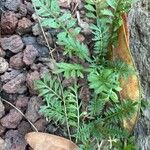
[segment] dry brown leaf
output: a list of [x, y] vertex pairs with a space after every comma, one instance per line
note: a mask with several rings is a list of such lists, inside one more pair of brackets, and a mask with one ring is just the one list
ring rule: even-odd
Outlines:
[[77, 150], [78, 148], [76, 144], [75, 144], [71, 141], [67, 139], [63, 138], [59, 136], [52, 135], [47, 133], [37, 132], [32, 132], [27, 134], [26, 134], [25, 138], [27, 142], [33, 149], [34, 150]]
[[[119, 32], [118, 42], [118, 46], [114, 51], [113, 53], [114, 59], [121, 59], [121, 60], [129, 65], [134, 67], [135, 69], [134, 61], [131, 54], [129, 46], [129, 39], [128, 28], [128, 24], [126, 16], [126, 14], [123, 15], [124, 24], [120, 27]], [[134, 101], [139, 101], [140, 99], [140, 84], [139, 77], [135, 74], [133, 75], [131, 75], [126, 81], [123, 77], [121, 80], [121, 82], [122, 92], [121, 90], [120, 95], [121, 99], [130, 99]], [[135, 114], [133, 114], [133, 115], [130, 119], [126, 120], [123, 121], [124, 127], [128, 129], [130, 133], [132, 131], [137, 121], [138, 116], [139, 112], [139, 109], [137, 105], [137, 110]]]

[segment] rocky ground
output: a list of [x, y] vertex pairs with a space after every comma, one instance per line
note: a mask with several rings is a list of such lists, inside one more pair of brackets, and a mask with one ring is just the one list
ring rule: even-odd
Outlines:
[[[64, 134], [63, 131], [54, 125], [46, 121], [39, 112], [39, 109], [42, 103], [42, 99], [37, 96], [37, 92], [34, 88], [34, 81], [41, 78], [43, 75], [51, 69], [53, 60], [49, 58], [50, 54], [41, 30], [39, 24], [32, 17], [34, 10], [32, 4], [30, 0], [0, 0], [0, 25], [1, 31], [0, 44], [0, 150], [24, 150], [28, 147], [24, 137], [25, 134], [31, 131], [34, 131], [34, 128], [30, 125], [29, 121], [31, 121], [37, 129], [39, 131], [52, 133], [59, 134]], [[74, 1], [71, 3], [71, 7], [64, 1], [60, 1], [61, 6], [66, 9], [75, 9], [79, 8], [84, 15], [84, 11], [81, 10], [83, 6], [82, 6], [81, 2]], [[54, 47], [54, 35], [56, 31], [45, 30], [45, 34], [47, 37], [50, 46]], [[55, 49], [54, 57], [57, 61], [63, 59], [61, 49]], [[80, 19], [79, 23], [84, 30], [85, 34], [88, 34], [88, 24]], [[83, 86], [81, 96], [86, 96], [86, 100], [88, 96], [86, 87]], [[16, 108], [1, 100], [2, 98], [14, 105]], [[19, 112], [17, 111], [16, 107], [21, 110], [25, 116], [25, 117]], [[84, 36], [80, 35], [80, 40], [85, 40]], [[69, 81], [64, 81], [64, 84], [69, 84]], [[73, 61], [78, 61], [75, 57]]]
[[[32, 17], [34, 10], [30, 0], [0, 0], [0, 26], [1, 30], [0, 38], [0, 150], [24, 150], [28, 149], [27, 144], [23, 136], [28, 132], [36, 130], [30, 125], [29, 121], [31, 121], [38, 131], [47, 132], [61, 135], [65, 135], [64, 131], [59, 128], [53, 124], [49, 122], [39, 113], [39, 109], [42, 103], [42, 99], [37, 96], [37, 92], [34, 88], [34, 81], [40, 78], [53, 67], [53, 61], [50, 57], [49, 50], [47, 46], [41, 30], [39, 24]], [[75, 10], [79, 10], [81, 17], [84, 13], [83, 6], [80, 0], [73, 0], [70, 6], [63, 0], [59, 0], [60, 4], [63, 9], [71, 9], [73, 13]], [[90, 43], [89, 36], [85, 36], [90, 33], [89, 32], [88, 24], [89, 20], [85, 18], [83, 20], [78, 17], [78, 23], [83, 30], [84, 35], [79, 36], [80, 41], [86, 41], [87, 44]], [[45, 34], [51, 47], [55, 47], [55, 32], [59, 32], [54, 30], [45, 30]], [[81, 80], [82, 88], [80, 95], [83, 99], [88, 100], [90, 94], [86, 86], [86, 82]], [[65, 59], [62, 55], [62, 50], [56, 48], [54, 54], [55, 60], [61, 60]], [[138, 29], [136, 27], [140, 21], [134, 25], [134, 21], [130, 19], [131, 25], [136, 31], [134, 32], [138, 33]], [[16, 108], [1, 100], [1, 98], [4, 99], [14, 105]], [[63, 81], [63, 84], [67, 86], [72, 81]], [[139, 58], [145, 58], [144, 53], [140, 52], [140, 57], [136, 55]], [[136, 41], [135, 36], [130, 39], [135, 40], [131, 42], [136, 44], [137, 39]], [[138, 48], [134, 48], [134, 44], [130, 46], [132, 46], [135, 53], [136, 54]], [[75, 62], [80, 61], [73, 57], [71, 61]], [[22, 111], [25, 117], [19, 112], [15, 109], [17, 108]], [[148, 35], [143, 30], [142, 35]], [[142, 38], [138, 40], [142, 43]], [[137, 61], [138, 64], [143, 61]], [[139, 70], [143, 70], [138, 66]], [[148, 77], [147, 76], [146, 82], [147, 84]], [[144, 72], [140, 74], [143, 76]], [[147, 69], [150, 67], [148, 65]], [[88, 39], [84, 38], [88, 37]], [[149, 87], [149, 80], [148, 85]]]

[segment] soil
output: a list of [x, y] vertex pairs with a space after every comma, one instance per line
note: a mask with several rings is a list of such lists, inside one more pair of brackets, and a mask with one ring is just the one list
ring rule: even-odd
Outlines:
[[[49, 50], [47, 46], [38, 22], [31, 17], [34, 12], [32, 4], [30, 0], [0, 0], [0, 27], [1, 31], [0, 42], [0, 150], [27, 150], [28, 146], [24, 138], [24, 135], [29, 132], [35, 130], [28, 121], [32, 122], [38, 131], [46, 132], [66, 136], [66, 131], [52, 123], [47, 121], [39, 112], [40, 107], [42, 104], [42, 99], [38, 97], [38, 94], [34, 87], [34, 81], [40, 78], [51, 69], [52, 69], [55, 62], [54, 60], [50, 58]], [[63, 56], [61, 48], [55, 48], [55, 35], [58, 31], [50, 29], [45, 30], [45, 34], [48, 40], [50, 46], [55, 49], [54, 53], [54, 57], [56, 61], [61, 61], [67, 59]], [[82, 1], [73, 0], [69, 6], [66, 0], [58, 0], [63, 10], [66, 9], [70, 9], [76, 16], [75, 12], [79, 11], [82, 17], [84, 13]], [[89, 43], [87, 38], [85, 38], [89, 33], [88, 23], [84, 21], [90, 21], [84, 17], [84, 20], [80, 19], [79, 24], [83, 30], [83, 35], [78, 36], [78, 40]], [[81, 88], [80, 97], [84, 98], [85, 104], [85, 108], [89, 98], [90, 94], [86, 85], [86, 81], [82, 81], [83, 87]], [[69, 85], [74, 81], [71, 79], [62, 81], [65, 87]], [[71, 62], [79, 62], [85, 65], [82, 61], [76, 58], [72, 58]], [[17, 108], [15, 108], [2, 100], [3, 99], [14, 105]], [[25, 117], [20, 113], [17, 109], [21, 110]]]

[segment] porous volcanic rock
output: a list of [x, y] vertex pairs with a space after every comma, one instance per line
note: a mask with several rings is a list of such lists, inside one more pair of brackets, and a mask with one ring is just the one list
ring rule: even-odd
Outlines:
[[27, 107], [29, 99], [29, 97], [23, 95], [19, 95], [16, 101], [16, 104], [15, 104], [17, 108], [21, 108], [20, 109], [24, 108], [25, 109]]
[[33, 45], [27, 45], [25, 50], [24, 51], [23, 60], [26, 65], [30, 65], [33, 64], [34, 61], [38, 55], [38, 52]]
[[6, 0], [5, 5], [5, 6], [8, 10], [17, 11], [18, 11], [19, 5], [22, 4], [22, 0]]
[[34, 124], [38, 131], [43, 132], [46, 130], [46, 126], [48, 125], [48, 121], [47, 123], [46, 119], [40, 119], [38, 120], [34, 123]]
[[9, 63], [10, 63], [10, 67], [14, 69], [20, 69], [24, 67], [25, 65], [23, 61], [23, 53], [21, 52], [11, 57]]
[[21, 17], [25, 17], [27, 14], [27, 8], [25, 4], [20, 4], [18, 10], [19, 8], [19, 13]]
[[13, 34], [14, 33], [17, 26], [18, 20], [14, 12], [8, 11], [4, 13], [1, 18], [1, 24], [0, 22], [2, 34]]
[[42, 103], [42, 100], [38, 97], [34, 96], [32, 97], [31, 97], [29, 102], [28, 103], [28, 107], [26, 111], [25, 115], [27, 119], [34, 123], [36, 121], [40, 118], [41, 115], [39, 114], [39, 110]]
[[36, 80], [40, 79], [40, 75], [38, 71], [32, 71], [34, 72], [29, 72], [27, 75], [26, 81], [27, 85], [27, 86], [29, 89], [30, 93], [35, 94], [36, 94], [36, 92], [34, 84]]
[[16, 77], [5, 84], [3, 85], [2, 89], [7, 93], [19, 93], [20, 89], [22, 88], [24, 83], [25, 83], [26, 79], [26, 74], [24, 73], [19, 74], [17, 77]]
[[22, 19], [18, 21], [17, 33], [21, 35], [27, 33], [29, 33], [30, 32], [32, 28], [31, 28], [33, 24], [30, 20], [24, 17]]
[[25, 135], [25, 134], [32, 131], [31, 124], [30, 126], [29, 122], [23, 120], [18, 126], [18, 129], [19, 133], [23, 135], [24, 137]]
[[6, 144], [6, 149], [4, 150], [26, 150], [27, 143], [26, 142], [23, 135], [18, 132], [18, 130], [10, 130], [6, 132], [5, 137], [5, 141], [7, 145]]
[[8, 63], [4, 58], [0, 57], [0, 73], [2, 73], [6, 72], [9, 66]]
[[17, 53], [23, 50], [24, 45], [20, 36], [18, 35], [13, 35], [7, 38], [8, 37], [5, 37], [0, 39], [0, 43], [2, 48], [5, 50], [9, 50], [14, 53]]
[[12, 129], [17, 127], [21, 120], [22, 120], [23, 116], [15, 109], [11, 109], [9, 113], [0, 120], [2, 121], [0, 121], [2, 125], [3, 126], [7, 128], [12, 128]]
[[20, 70], [16, 70], [13, 69], [9, 70], [2, 75], [0, 77], [1, 81], [6, 83], [7, 82], [11, 80], [20, 74], [22, 72]]

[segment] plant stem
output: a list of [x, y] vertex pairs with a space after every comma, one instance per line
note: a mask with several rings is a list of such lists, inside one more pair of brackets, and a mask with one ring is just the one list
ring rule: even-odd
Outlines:
[[[75, 94], [76, 98], [75, 96], [76, 100], [77, 112], [77, 135], [79, 133], [80, 121], [80, 110], [79, 103], [77, 89], [78, 89], [77, 86], [77, 82], [75, 78], [74, 85], [75, 90]], [[78, 142], [76, 137], [76, 144]]]
[[70, 141], [71, 139], [70, 126], [69, 127], [68, 117], [66, 103], [66, 101], [63, 94], [63, 92], [64, 94], [63, 89], [59, 75], [58, 76], [57, 74], [60, 85], [62, 96], [62, 98], [64, 106], [64, 110], [66, 123], [68, 134]]

